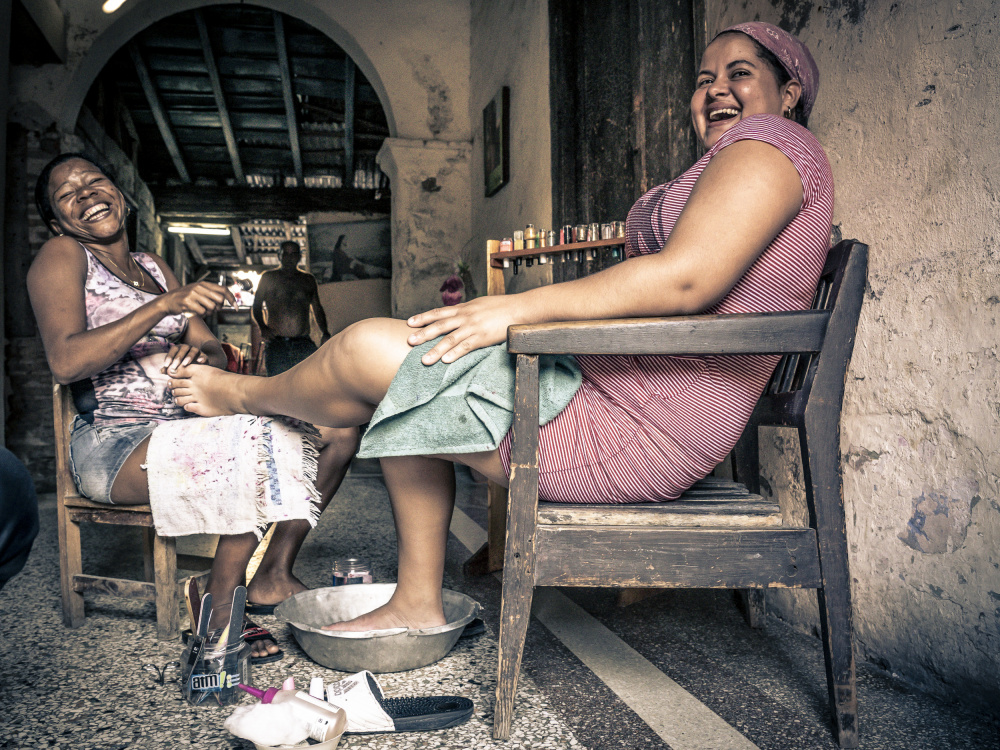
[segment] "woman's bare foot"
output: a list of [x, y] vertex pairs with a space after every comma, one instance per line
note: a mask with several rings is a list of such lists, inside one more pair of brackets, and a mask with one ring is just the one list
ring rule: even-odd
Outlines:
[[175, 376], [170, 379], [169, 383], [175, 402], [189, 412], [205, 417], [252, 413], [246, 407], [246, 384], [253, 376], [240, 375], [206, 365], [193, 364], [178, 368]]
[[279, 604], [289, 597], [309, 589], [301, 581], [294, 576], [289, 575], [269, 574], [259, 569], [248, 585], [248, 591], [247, 598], [248, 604], [269, 606]]
[[353, 619], [324, 626], [323, 630], [354, 632], [359, 632], [399, 628], [418, 629], [429, 628], [447, 624], [442, 608], [412, 609], [398, 608], [391, 599], [388, 603], [370, 612]]

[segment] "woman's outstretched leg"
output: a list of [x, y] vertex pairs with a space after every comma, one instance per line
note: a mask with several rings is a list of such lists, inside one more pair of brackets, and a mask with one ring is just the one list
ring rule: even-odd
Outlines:
[[291, 416], [317, 425], [335, 427], [355, 426], [367, 422], [384, 396], [396, 372], [411, 348], [406, 339], [413, 331], [403, 320], [373, 318], [354, 324], [332, 338], [315, 353], [291, 369], [274, 377], [262, 378], [238, 375], [207, 366], [195, 365], [180, 369], [171, 383], [175, 401], [189, 411], [205, 417], [241, 413]]
[[380, 458], [385, 482], [390, 495], [397, 535], [398, 557], [398, 581], [396, 590], [388, 603], [373, 611], [352, 620], [325, 626], [332, 630], [366, 631], [399, 627], [420, 628], [433, 627], [445, 624], [441, 593], [445, 554], [455, 495], [454, 469], [452, 463], [441, 459], [415, 456]]

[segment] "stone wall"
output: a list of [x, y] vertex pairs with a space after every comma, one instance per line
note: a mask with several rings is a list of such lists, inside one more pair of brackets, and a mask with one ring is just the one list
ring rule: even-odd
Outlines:
[[[995, 4], [985, 0], [956, 3], [847, 0], [828, 3], [711, 0], [707, 3], [708, 33], [749, 18], [774, 22], [799, 35], [815, 54], [823, 82], [810, 126], [828, 151], [837, 187], [835, 221], [844, 237], [857, 237], [871, 246], [869, 282], [847, 385], [841, 441], [858, 655], [918, 685], [995, 713], [1000, 705], [1000, 444], [997, 434], [1000, 400], [997, 354], [1000, 201], [995, 102], [1000, 101], [1000, 33]], [[790, 516], [804, 514], [797, 441], [777, 430], [767, 437], [766, 480]], [[770, 591], [768, 602], [783, 617], [805, 630], [817, 628], [814, 594]]]

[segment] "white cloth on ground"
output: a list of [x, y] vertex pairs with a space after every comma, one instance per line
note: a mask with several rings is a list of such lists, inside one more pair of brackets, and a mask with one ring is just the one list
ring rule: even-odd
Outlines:
[[237, 415], [224, 417], [172, 420], [161, 423], [151, 434], [146, 461], [150, 503], [157, 532], [160, 536], [175, 537], [201, 533], [230, 535], [253, 532], [261, 539], [268, 523], [305, 519], [314, 527], [318, 519], [320, 495], [315, 486], [318, 452], [314, 429], [308, 425], [272, 417]]
[[276, 704], [253, 703], [253, 705], [236, 707], [231, 715], [224, 721], [224, 728], [234, 735], [262, 746], [296, 745], [305, 741], [309, 735], [309, 724], [307, 719], [299, 715], [292, 704], [287, 702]]

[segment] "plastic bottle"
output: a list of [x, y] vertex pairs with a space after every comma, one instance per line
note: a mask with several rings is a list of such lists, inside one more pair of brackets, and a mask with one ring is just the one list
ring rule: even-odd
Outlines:
[[309, 737], [319, 742], [324, 742], [340, 735], [346, 726], [346, 716], [340, 708], [310, 695], [307, 690], [282, 690], [275, 688], [260, 689], [240, 683], [239, 687], [259, 699], [264, 704], [277, 704], [291, 702], [296, 714], [307, 720], [309, 728]]

